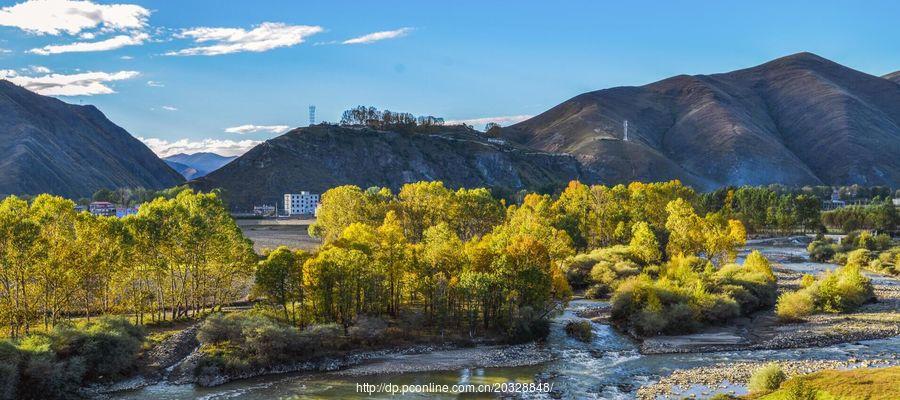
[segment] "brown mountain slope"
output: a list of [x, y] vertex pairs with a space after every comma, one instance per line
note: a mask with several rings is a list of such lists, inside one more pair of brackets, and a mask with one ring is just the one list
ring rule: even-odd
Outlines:
[[183, 178], [155, 155], [151, 150], [120, 127], [112, 123], [95, 107], [68, 104], [56, 99], [39, 95], [4, 80], [0, 80], [0, 194], [28, 194], [51, 193], [73, 198], [87, 197], [100, 188], [141, 187], [156, 189], [173, 186], [183, 182]]
[[[586, 172], [601, 176], [607, 184], [638, 179], [680, 177], [689, 183], [708, 188], [725, 184], [858, 184], [898, 186], [900, 179], [900, 86], [881, 78], [858, 72], [809, 53], [800, 53], [751, 68], [722, 74], [675, 77], [640, 87], [620, 87], [582, 94], [526, 121], [505, 129], [503, 135], [515, 142], [542, 150], [572, 153], [584, 165]], [[624, 120], [629, 120], [629, 142], [621, 142]]]
[[900, 83], [900, 71], [895, 71], [895, 72], [882, 76], [882, 78], [884, 78], [895, 82]]
[[254, 205], [280, 203], [283, 195], [304, 190], [320, 193], [335, 186], [353, 184], [361, 187], [382, 186], [397, 189], [405, 183], [423, 180], [440, 180], [451, 187], [491, 187], [515, 190], [526, 188], [539, 189], [561, 185], [573, 179], [596, 180], [594, 176], [584, 175], [577, 161], [570, 156], [550, 154], [514, 146], [491, 143], [473, 131], [459, 127], [447, 127], [436, 134], [386, 132], [363, 128], [319, 125], [294, 130], [256, 146], [244, 155], [204, 177], [191, 181], [191, 185], [203, 190], [222, 188], [230, 206], [236, 210], [247, 210]]

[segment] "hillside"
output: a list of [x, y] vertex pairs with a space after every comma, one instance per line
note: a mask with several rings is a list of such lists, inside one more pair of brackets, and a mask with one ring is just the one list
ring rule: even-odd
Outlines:
[[882, 76], [884, 78], [895, 82], [900, 83], [900, 71], [895, 71], [895, 72]]
[[381, 186], [397, 189], [405, 183], [423, 180], [441, 180], [451, 187], [476, 187], [485, 186], [511, 190], [555, 187], [572, 179], [594, 180], [595, 177], [584, 175], [575, 159], [569, 156], [549, 154], [515, 146], [490, 143], [474, 131], [460, 127], [448, 127], [435, 134], [386, 132], [367, 128], [320, 125], [296, 129], [258, 145], [236, 160], [204, 177], [192, 182], [195, 187], [206, 190], [222, 187], [232, 209], [248, 209], [254, 205], [280, 202], [283, 194], [306, 190], [318, 193], [339, 185], [352, 184], [362, 187]]
[[185, 179], [190, 180], [198, 177], [205, 176], [208, 172], [201, 170], [195, 168], [178, 162], [168, 160], [164, 158], [165, 163], [185, 178]]
[[180, 173], [188, 180], [204, 176], [209, 173], [218, 169], [237, 158], [234, 156], [223, 156], [209, 152], [197, 152], [199, 153], [187, 154], [181, 153], [163, 158], [166, 162]]
[[[866, 74], [840, 65], [810, 53], [800, 53], [747, 69], [715, 75], [677, 76], [640, 87], [619, 87], [581, 94], [529, 120], [504, 129], [503, 136], [522, 145], [549, 152], [561, 152], [575, 155], [587, 172], [597, 174], [606, 183], [677, 178], [704, 189], [727, 185], [783, 183], [788, 185], [827, 184], [900, 185], [900, 90], [900, 86], [887, 79]], [[622, 141], [624, 120], [629, 121], [629, 142]]]
[[184, 179], [155, 155], [150, 149], [123, 129], [111, 122], [94, 106], [82, 106], [69, 104], [54, 98], [39, 95], [4, 80], [0, 80], [0, 194], [27, 194], [50, 193], [73, 198], [87, 197], [100, 188], [137, 187], [156, 189], [179, 185]]

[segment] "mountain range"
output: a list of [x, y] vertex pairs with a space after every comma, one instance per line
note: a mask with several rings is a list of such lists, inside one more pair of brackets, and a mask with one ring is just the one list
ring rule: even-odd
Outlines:
[[95, 107], [69, 104], [54, 98], [39, 95], [5, 80], [0, 80], [0, 194], [28, 194], [51, 193], [72, 198], [89, 197], [96, 191], [103, 188], [112, 189], [120, 187], [159, 189], [184, 183], [184, 178], [158, 158], [150, 149], [123, 129], [110, 121]]
[[[504, 137], [523, 145], [543, 151], [570, 154], [576, 157], [586, 170], [597, 174], [603, 182], [623, 182], [631, 180], [663, 180], [677, 178], [701, 188], [711, 188], [723, 185], [753, 185], [779, 183], [790, 185], [851, 184], [897, 186], [900, 181], [900, 86], [898, 73], [877, 77], [848, 68], [810, 53], [799, 53], [751, 68], [715, 75], [681, 75], [640, 87], [619, 87], [581, 94], [528, 120], [504, 129]], [[623, 141], [625, 120], [629, 125], [629, 141]]]
[[187, 154], [181, 153], [169, 156], [163, 158], [164, 161], [188, 180], [195, 179], [207, 175], [207, 174], [220, 168], [236, 158], [236, 156], [223, 156], [209, 152], [197, 152], [199, 153]]
[[[570, 179], [609, 184], [677, 179], [704, 191], [725, 185], [761, 185], [775, 183], [790, 185], [900, 185], [900, 72], [878, 77], [848, 68], [810, 53], [799, 53], [743, 70], [711, 75], [680, 75], [639, 87], [617, 87], [578, 95], [537, 116], [501, 130], [502, 145], [474, 131], [448, 126], [439, 134], [408, 134], [330, 126], [297, 129], [261, 144], [225, 167], [197, 181], [199, 188], [222, 187], [235, 208], [277, 201], [281, 194], [303, 190], [319, 192], [340, 184], [396, 187], [406, 182], [424, 179], [439, 179], [451, 186], [500, 186], [511, 189], [558, 187]], [[624, 140], [624, 121], [628, 121], [628, 140]]]
[[100, 188], [131, 187], [161, 188], [181, 184], [186, 176], [194, 187], [205, 190], [221, 188], [234, 210], [279, 202], [283, 194], [306, 190], [320, 193], [336, 185], [385, 186], [397, 189], [404, 183], [422, 180], [442, 180], [449, 186], [490, 186], [504, 191], [557, 189], [571, 179], [607, 184], [678, 179], [703, 191], [725, 185], [845, 185], [850, 184], [900, 186], [900, 71], [878, 77], [849, 68], [810, 53], [799, 53], [745, 69], [712, 75], [680, 75], [638, 87], [615, 87], [578, 95], [530, 119], [501, 130], [499, 137], [491, 137], [465, 126], [432, 127], [418, 132], [394, 132], [359, 126], [319, 125], [296, 129], [262, 143], [236, 159], [206, 153], [174, 155], [164, 161], [92, 106], [76, 106], [30, 92], [6, 81], [0, 82], [0, 193], [31, 194], [46, 192], [81, 198]]
[[376, 130], [364, 127], [350, 127], [331, 125], [318, 125], [292, 130], [278, 137], [265, 141], [230, 163], [204, 177], [191, 181], [191, 185], [202, 190], [223, 188], [232, 209], [247, 209], [255, 205], [279, 203], [284, 193], [307, 191], [319, 193], [336, 186], [350, 184], [362, 187], [381, 186], [397, 189], [405, 183], [426, 180], [441, 180], [451, 187], [489, 187], [512, 190], [524, 188], [554, 188], [573, 179], [590, 180], [594, 178], [583, 175], [579, 163], [571, 156], [543, 152], [486, 138], [478, 132], [464, 126], [446, 126], [434, 133], [404, 133]]

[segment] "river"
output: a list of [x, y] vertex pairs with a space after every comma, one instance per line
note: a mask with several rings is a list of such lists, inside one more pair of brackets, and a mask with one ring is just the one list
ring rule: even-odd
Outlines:
[[[843, 344], [825, 347], [782, 350], [763, 350], [684, 354], [641, 355], [633, 342], [605, 324], [593, 323], [594, 340], [589, 344], [567, 337], [563, 330], [567, 321], [580, 318], [575, 314], [581, 309], [603, 306], [602, 302], [586, 300], [571, 301], [566, 310], [553, 321], [547, 345], [554, 356], [553, 360], [539, 365], [510, 368], [467, 368], [452, 371], [436, 372], [394, 373], [347, 377], [328, 373], [278, 375], [233, 382], [213, 388], [162, 383], [133, 391], [117, 393], [111, 398], [122, 399], [184, 400], [191, 399], [235, 399], [254, 400], [292, 398], [303, 399], [333, 398], [337, 399], [362, 398], [370, 399], [397, 397], [385, 394], [368, 395], [357, 391], [358, 384], [367, 383], [373, 384], [388, 383], [396, 385], [415, 384], [486, 384], [508, 382], [547, 382], [553, 384], [553, 395], [564, 398], [631, 399], [638, 388], [678, 369], [706, 366], [724, 362], [798, 360], [838, 360], [876, 358], [900, 352], [900, 337]], [[773, 255], [787, 252], [799, 258], [780, 264], [788, 268], [806, 272], [819, 272], [833, 265], [800, 261], [806, 254], [804, 248], [754, 246], [765, 254]], [[716, 392], [704, 387], [694, 387], [680, 393], [678, 397], [694, 395], [698, 398], [705, 398]], [[497, 396], [469, 394], [465, 396], [422, 394], [411, 398], [493, 398]], [[733, 391], [740, 395], [746, 391], [742, 386], [727, 386], [717, 391]], [[537, 397], [551, 397], [546, 394]]]

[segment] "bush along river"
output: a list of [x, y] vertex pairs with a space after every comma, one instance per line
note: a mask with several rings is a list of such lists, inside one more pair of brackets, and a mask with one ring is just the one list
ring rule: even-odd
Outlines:
[[[767, 362], [778, 361], [789, 375], [832, 369], [900, 365], [900, 283], [893, 278], [871, 275], [879, 301], [850, 314], [816, 316], [803, 323], [778, 324], [771, 312], [692, 335], [655, 338], [639, 343], [618, 332], [605, 322], [608, 304], [600, 301], [575, 300], [552, 322], [550, 334], [545, 343], [510, 346], [493, 346], [380, 354], [345, 368], [327, 372], [270, 375], [235, 381], [212, 387], [161, 382], [133, 390], [115, 392], [100, 397], [116, 399], [249, 399], [392, 398], [398, 396], [382, 392], [366, 393], [390, 385], [496, 385], [501, 388], [522, 389], [505, 383], [537, 383], [530, 393], [445, 393], [405, 393], [404, 398], [514, 398], [617, 399], [708, 398], [717, 393], [746, 394], [746, 381], [754, 369]], [[751, 242], [746, 250], [760, 250], [777, 265], [779, 286], [794, 288], [803, 273], [819, 273], [835, 265], [808, 262], [803, 241]], [[589, 320], [594, 337], [586, 343], [567, 336], [565, 329], [567, 322]]]

